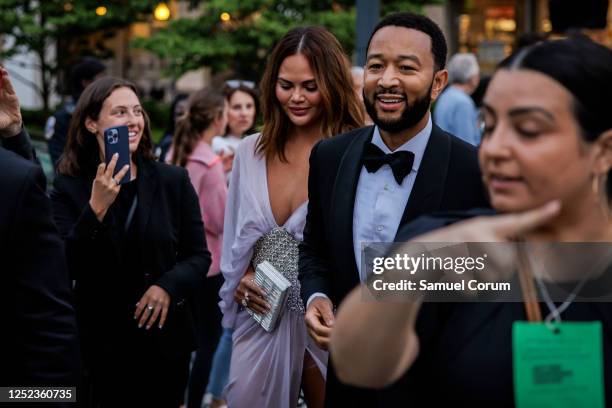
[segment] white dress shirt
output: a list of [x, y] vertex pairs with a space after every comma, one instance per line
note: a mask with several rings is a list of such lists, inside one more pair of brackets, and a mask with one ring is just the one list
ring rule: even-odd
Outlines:
[[378, 127], [375, 127], [371, 142], [386, 154], [398, 151], [411, 151], [414, 155], [414, 160], [411, 171], [403, 180], [401, 185], [398, 184], [389, 165], [385, 164], [375, 172], [371, 173], [363, 166], [360, 174], [356, 192], [353, 217], [353, 242], [355, 258], [361, 282], [365, 281], [366, 277], [361, 264], [361, 251], [362, 243], [375, 242], [393, 242], [405, 208], [410, 196], [422, 158], [430, 136], [432, 127], [431, 116], [424, 129], [394, 151], [390, 150], [381, 137]]
[[[370, 173], [362, 166], [356, 191], [353, 216], [353, 240], [354, 254], [361, 282], [365, 281], [366, 277], [361, 269], [361, 251], [362, 243], [375, 242], [393, 242], [405, 208], [410, 196], [432, 129], [431, 115], [426, 125], [421, 131], [408, 141], [392, 152], [384, 142], [376, 125], [371, 142], [387, 154], [397, 151], [411, 151], [414, 155], [414, 160], [411, 171], [399, 185], [394, 177], [391, 167], [386, 163], [375, 172]], [[307, 304], [316, 297], [326, 296], [318, 291], [309, 297]]]

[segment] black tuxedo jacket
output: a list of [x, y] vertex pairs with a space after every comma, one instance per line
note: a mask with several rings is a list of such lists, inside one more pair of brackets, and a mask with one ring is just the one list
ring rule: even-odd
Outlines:
[[79, 347], [74, 310], [64, 255], [64, 247], [52, 219], [50, 202], [45, 193], [46, 181], [40, 166], [35, 163], [32, 148], [24, 131], [21, 135], [5, 140], [3, 144], [7, 149], [0, 147], [0, 250], [2, 262], [0, 269], [0, 318], [3, 328], [0, 338], [0, 386], [77, 386], [79, 372]]
[[[361, 159], [365, 144], [371, 142], [374, 127], [366, 127], [319, 142], [313, 149], [310, 157], [309, 190], [309, 202], [303, 242], [300, 246], [299, 275], [304, 305], [313, 293], [322, 292], [330, 298], [334, 306], [338, 306], [349, 291], [359, 284], [359, 276], [353, 249], [353, 212], [357, 185], [362, 166]], [[459, 210], [488, 206], [478, 164], [476, 148], [447, 133], [434, 125], [408, 202], [404, 210], [398, 230], [404, 225], [423, 214], [439, 211]], [[405, 395], [396, 388], [381, 392], [346, 386], [336, 378], [331, 360], [327, 372], [326, 397], [326, 406], [383, 407], [405, 404]]]
[[[339, 304], [349, 291], [359, 284], [359, 277], [353, 249], [353, 211], [357, 185], [362, 166], [361, 160], [364, 144], [371, 142], [374, 127], [366, 127], [320, 142], [313, 148], [310, 159], [308, 214], [304, 231], [304, 240], [300, 247], [299, 265], [302, 297], [305, 304], [311, 295], [317, 292], [325, 293], [335, 305]], [[476, 148], [445, 132], [434, 125], [408, 202], [402, 216], [398, 230], [404, 225], [421, 215], [438, 211], [459, 210], [487, 206], [476, 154]]]
[[[134, 222], [136, 240], [134, 244], [141, 254], [137, 270], [128, 271], [130, 278], [143, 283], [138, 292], [128, 295], [134, 300], [129, 309], [116, 311], [123, 318], [134, 312], [135, 304], [149, 287], [154, 284], [164, 288], [170, 296], [172, 304], [159, 340], [165, 350], [185, 351], [193, 349], [195, 343], [191, 314], [186, 302], [190, 299], [206, 275], [211, 262], [210, 254], [207, 249], [198, 199], [185, 169], [147, 160], [137, 160], [138, 167], [137, 194], [138, 199]], [[54, 189], [51, 195], [56, 223], [66, 243], [66, 252], [70, 273], [75, 282], [77, 310], [87, 356], [94, 352], [103, 335], [110, 331], [103, 324], [109, 317], [108, 309], [114, 306], [113, 295], [127, 278], [118, 274], [126, 267], [112, 229], [125, 227], [115, 223], [111, 210], [100, 223], [89, 205], [93, 179], [85, 177], [73, 177], [59, 174], [54, 181]], [[111, 321], [108, 327], [116, 327], [119, 322]]]

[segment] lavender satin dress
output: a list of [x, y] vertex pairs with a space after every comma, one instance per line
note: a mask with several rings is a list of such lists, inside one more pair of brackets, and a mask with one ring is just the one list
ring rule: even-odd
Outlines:
[[[296, 407], [302, 376], [304, 355], [308, 351], [325, 378], [327, 353], [319, 348], [308, 335], [304, 321], [304, 311], [299, 295], [299, 282], [297, 278], [297, 242], [301, 241], [307, 210], [307, 202], [299, 207], [282, 226], [276, 224], [269, 201], [265, 159], [255, 154], [255, 145], [259, 135], [251, 135], [241, 142], [235, 156], [225, 216], [224, 235], [221, 268], [226, 280], [220, 292], [224, 327], [234, 328], [232, 358], [230, 368], [229, 382], [225, 390], [226, 399], [230, 408], [254, 407], [279, 408]], [[275, 330], [269, 333], [259, 326], [233, 299], [235, 289], [252, 259], [262, 257], [268, 259], [275, 254], [282, 254], [276, 265], [292, 283], [286, 307]], [[277, 239], [286, 232], [295, 238], [295, 245], [289, 244], [286, 239]], [[281, 250], [269, 247], [275, 242], [282, 246]], [[253, 252], [257, 245], [258, 253]]]

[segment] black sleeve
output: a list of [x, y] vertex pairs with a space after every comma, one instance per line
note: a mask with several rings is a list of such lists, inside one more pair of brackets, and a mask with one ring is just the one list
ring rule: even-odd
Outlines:
[[[15, 136], [6, 138], [2, 138], [2, 145], [5, 149], [9, 150], [25, 159], [34, 163], [38, 164], [34, 148], [33, 148], [31, 143], [30, 138], [25, 128], [22, 128], [21, 132]], [[44, 177], [42, 181], [45, 181]]]
[[330, 286], [329, 282], [330, 266], [328, 249], [323, 228], [324, 224], [322, 203], [320, 198], [317, 159], [317, 155], [319, 144], [318, 142], [313, 148], [310, 157], [309, 164], [308, 195], [309, 199], [307, 216], [303, 234], [303, 241], [299, 247], [299, 278], [301, 285], [301, 296], [305, 306], [312, 294], [319, 292], [326, 294], [330, 299]]
[[172, 269], [166, 272], [157, 280], [156, 284], [165, 289], [170, 295], [174, 302], [180, 302], [191, 297], [206, 275], [211, 263], [211, 255], [207, 248], [201, 212], [197, 195], [185, 169], [182, 170], [181, 188], [180, 230], [177, 262]]
[[80, 364], [76, 323], [69, 280], [66, 267], [63, 244], [52, 221], [50, 201], [40, 186], [44, 184], [44, 175], [39, 167], [33, 167], [29, 173], [17, 206], [14, 240], [14, 250], [9, 256], [14, 258], [17, 277], [14, 294], [17, 322], [17, 327], [5, 328], [18, 334], [17, 344], [22, 348], [18, 358], [23, 369], [23, 383], [18, 385], [32, 384], [49, 386], [53, 385], [76, 386]]
[[91, 260], [99, 257], [99, 248], [109, 247], [111, 242], [110, 227], [112, 220], [110, 210], [106, 215], [102, 223], [97, 218], [88, 202], [82, 209], [75, 208], [69, 192], [69, 183], [65, 176], [59, 175], [54, 179], [54, 187], [51, 193], [54, 220], [65, 243], [67, 260], [71, 279], [80, 279], [79, 272], [89, 270]]

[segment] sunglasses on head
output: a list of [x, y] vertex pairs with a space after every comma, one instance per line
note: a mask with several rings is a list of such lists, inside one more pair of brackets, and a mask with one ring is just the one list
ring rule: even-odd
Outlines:
[[242, 86], [250, 89], [254, 89], [256, 84], [252, 81], [233, 79], [235, 80], [228, 80], [225, 82], [226, 86], [230, 87], [230, 88], [234, 89], [238, 88]]

